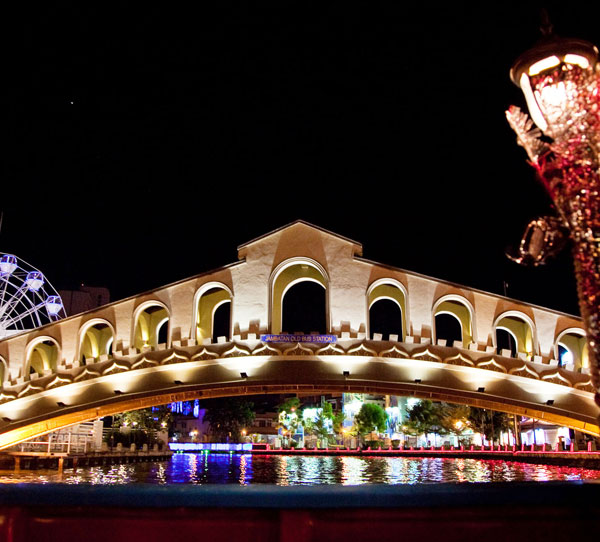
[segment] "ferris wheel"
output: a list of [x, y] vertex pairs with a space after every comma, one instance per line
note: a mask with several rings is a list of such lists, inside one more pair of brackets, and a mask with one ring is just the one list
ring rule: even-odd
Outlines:
[[0, 252], [0, 339], [13, 335], [22, 331], [32, 329], [63, 318], [65, 313], [61, 298], [41, 272], [13, 255]]

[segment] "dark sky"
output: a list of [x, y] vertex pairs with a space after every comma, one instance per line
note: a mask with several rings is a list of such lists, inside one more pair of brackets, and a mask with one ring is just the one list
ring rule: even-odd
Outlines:
[[[233, 262], [237, 245], [300, 218], [361, 242], [369, 259], [501, 294], [506, 279], [509, 296], [572, 313], [578, 311], [569, 251], [543, 268], [524, 269], [506, 259], [504, 251], [518, 244], [527, 221], [550, 211], [550, 203], [503, 116], [511, 103], [524, 107], [524, 99], [507, 75], [513, 60], [539, 38], [540, 3], [501, 2], [404, 5], [399, 2], [325, 3], [282, 2], [250, 7], [189, 8], [163, 3], [158, 8], [129, 2], [36, 7], [12, 20], [11, 50], [5, 66], [5, 171], [2, 182], [0, 251], [14, 253], [42, 270], [58, 290], [84, 284], [109, 287], [115, 300]], [[600, 4], [546, 3], [558, 34], [600, 42]]]

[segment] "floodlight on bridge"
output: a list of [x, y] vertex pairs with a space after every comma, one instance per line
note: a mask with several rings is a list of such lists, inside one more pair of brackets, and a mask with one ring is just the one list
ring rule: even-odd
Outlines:
[[183, 383], [182, 381], [178, 380], [174, 380], [174, 384], [178, 386], [182, 385]]
[[485, 391], [485, 387], [478, 387], [477, 391], [480, 393], [484, 393]]
[[240, 372], [240, 375], [242, 379], [246, 379], [248, 378], [248, 374], [245, 372]]
[[12, 419], [8, 417], [2, 417], [2, 421], [6, 422], [7, 423], [13, 422], [12, 421]]
[[423, 381], [419, 378], [415, 379], [414, 378], [414, 382], [418, 384], [419, 384]]
[[348, 370], [344, 370], [346, 371], [343, 371], [343, 376], [347, 378], [348, 376], [349, 378], [350, 372]]
[[124, 393], [120, 390], [114, 390], [114, 393], [117, 395], [121, 395]]
[[58, 404], [56, 405], [62, 408], [68, 406], [63, 402], [59, 401], [55, 404]]
[[546, 401], [546, 404], [550, 406], [552, 406], [554, 404], [554, 400], [552, 399], [550, 399]]

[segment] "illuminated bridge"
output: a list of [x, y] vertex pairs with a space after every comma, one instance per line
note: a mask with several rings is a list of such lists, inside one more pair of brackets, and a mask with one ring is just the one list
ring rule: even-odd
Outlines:
[[[239, 262], [217, 269], [1, 340], [0, 449], [75, 423], [119, 412], [188, 399], [251, 394], [280, 393], [311, 394], [349, 392], [406, 395], [478, 406], [549, 421], [595, 435], [600, 434], [582, 320], [575, 317], [363, 259], [361, 244], [299, 220], [238, 247]], [[317, 332], [336, 336], [333, 343], [261, 341], [261, 335], [302, 332], [302, 315], [307, 312], [322, 316]]]

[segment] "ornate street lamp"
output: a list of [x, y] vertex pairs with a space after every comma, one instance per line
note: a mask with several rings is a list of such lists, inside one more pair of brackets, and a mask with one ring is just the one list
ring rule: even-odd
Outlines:
[[519, 57], [511, 70], [511, 79], [524, 93], [531, 118], [512, 105], [505, 114], [516, 135], [518, 143], [525, 148], [531, 162], [552, 199], [558, 216], [540, 218], [530, 223], [521, 243], [520, 254], [516, 260], [538, 264], [557, 251], [568, 237], [572, 242], [579, 301], [589, 344], [592, 382], [596, 390], [596, 401], [600, 406], [600, 65], [598, 61], [598, 48], [584, 40], [559, 38], [553, 35], [550, 25], [542, 27], [543, 37], [537, 45]]

